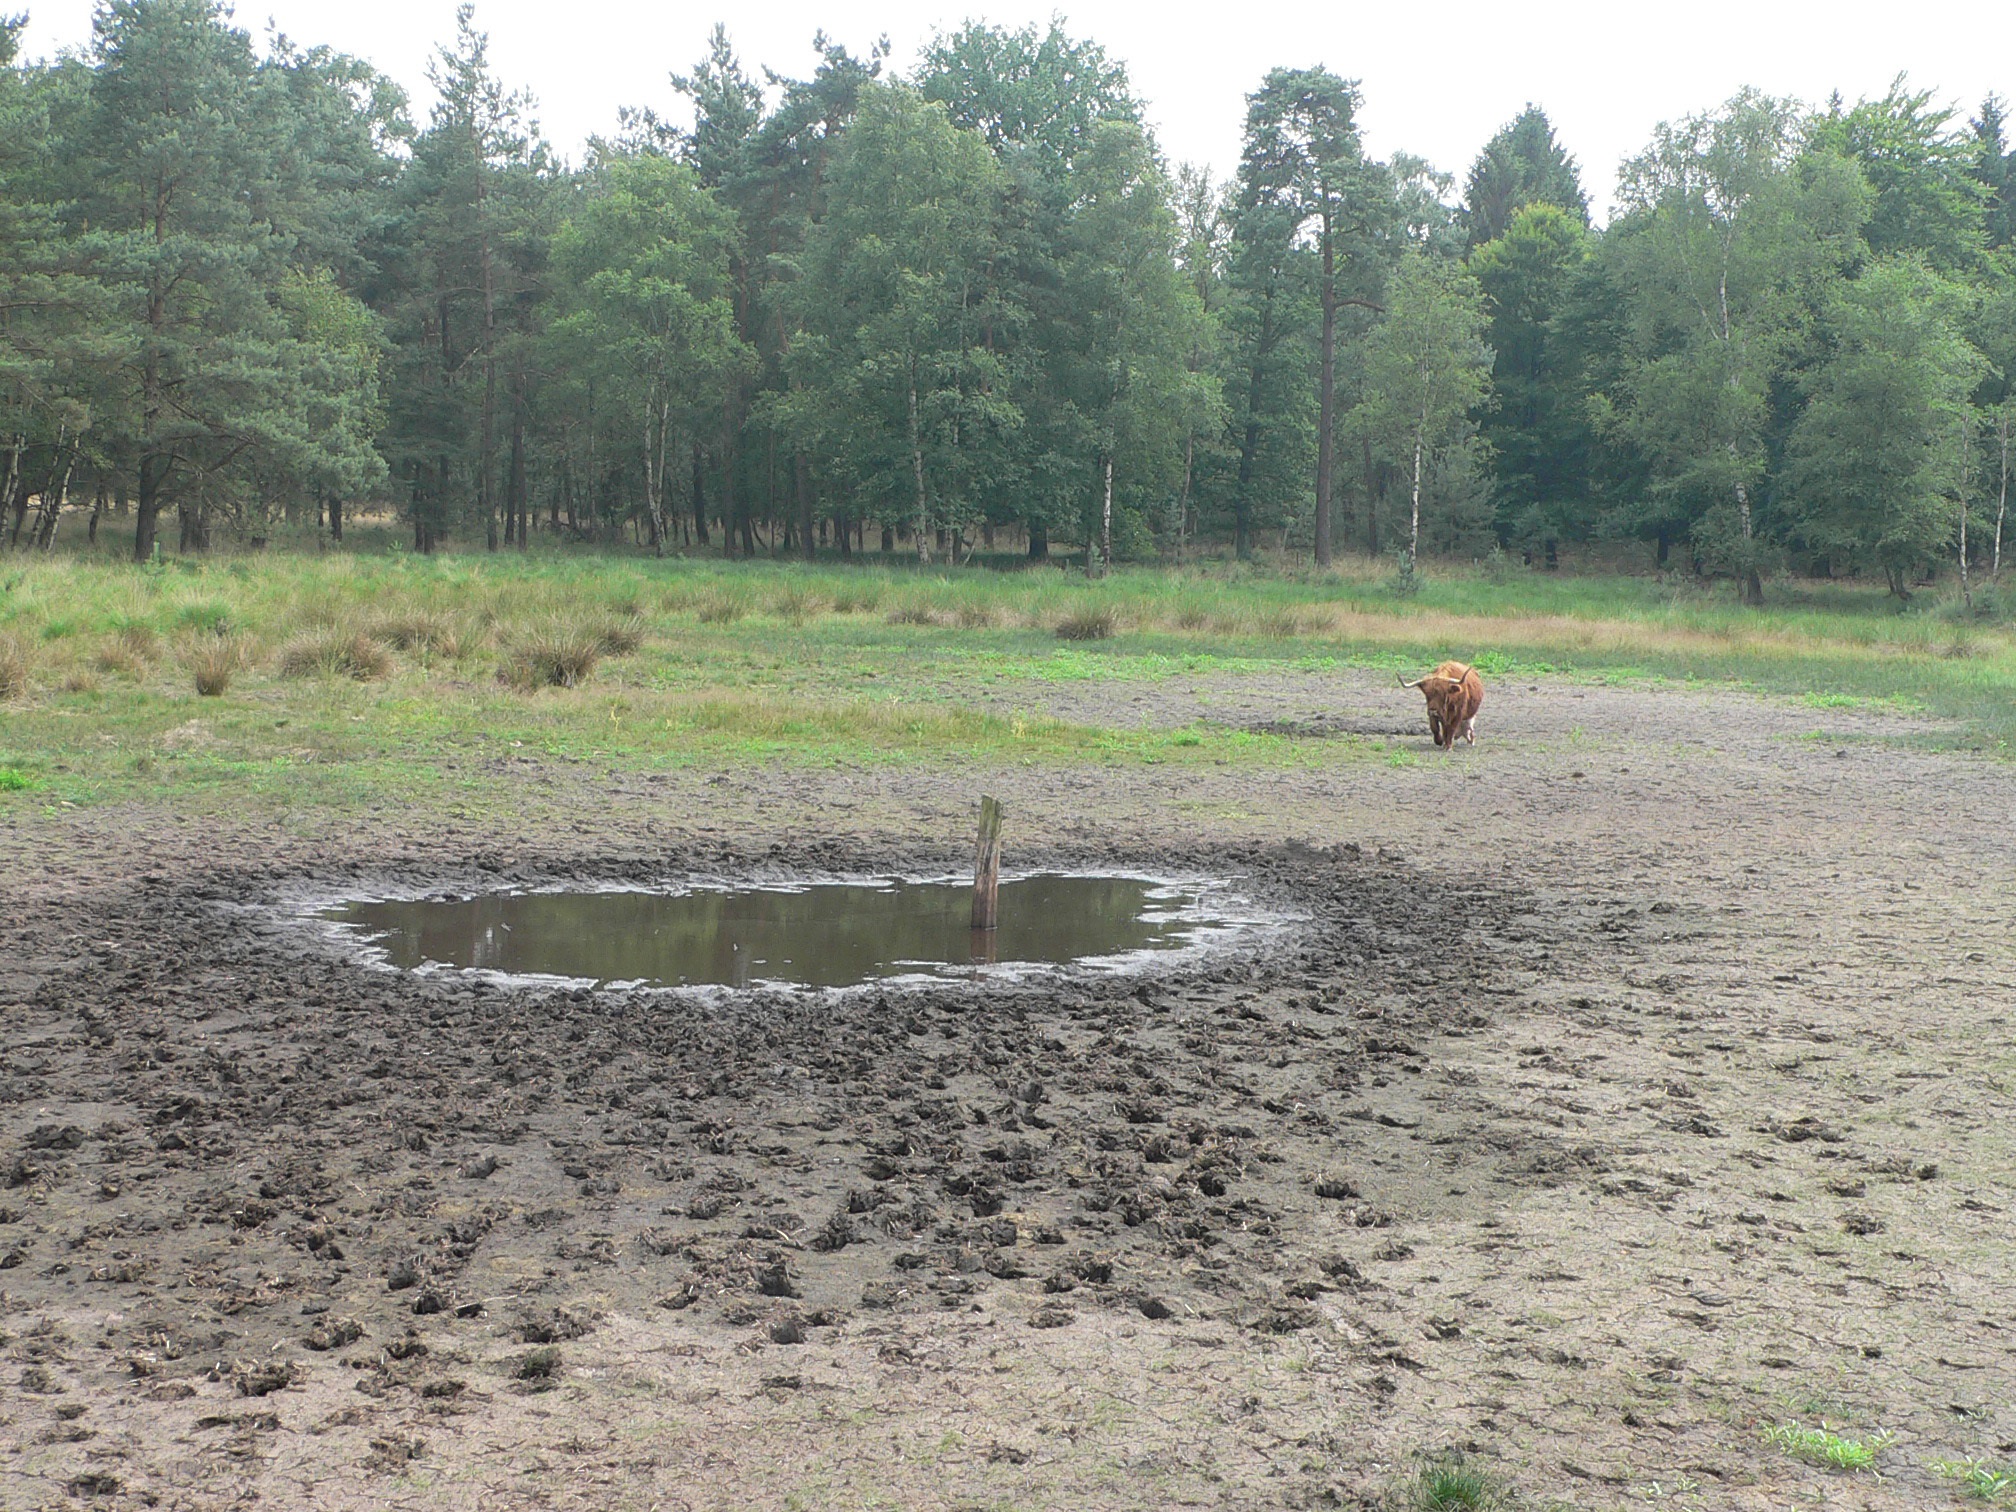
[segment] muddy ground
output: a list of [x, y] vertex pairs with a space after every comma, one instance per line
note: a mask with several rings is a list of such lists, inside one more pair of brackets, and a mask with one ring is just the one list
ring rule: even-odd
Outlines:
[[[1432, 752], [1407, 699], [1368, 675], [1317, 672], [1031, 693], [1024, 706], [1116, 723], [1223, 719], [1307, 740], [1314, 768], [742, 771], [651, 779], [500, 761], [531, 815], [520, 833], [411, 815], [190, 822], [143, 808], [0, 817], [0, 1507], [1268, 1508], [1382, 1505], [1427, 1456], [1466, 1453], [1536, 1507], [1921, 1508], [1960, 1504], [1932, 1460], [2016, 1460], [2016, 1049], [2016, 770], [1927, 748], [1905, 719], [1724, 694], [1535, 683], [1493, 686], [1476, 749]], [[957, 865], [981, 789], [1005, 798], [1009, 863], [1116, 862], [1223, 873], [1312, 920], [1278, 945], [1179, 974], [712, 1004], [402, 978], [335, 960], [278, 925], [268, 906], [309, 885], [423, 880], [443, 888], [710, 872]], [[1893, 1433], [1873, 1476], [1814, 1469], [1761, 1441], [1769, 1424], [1824, 1422], [1856, 1437]], [[1349, 757], [1338, 733], [1401, 732], [1412, 762]]]

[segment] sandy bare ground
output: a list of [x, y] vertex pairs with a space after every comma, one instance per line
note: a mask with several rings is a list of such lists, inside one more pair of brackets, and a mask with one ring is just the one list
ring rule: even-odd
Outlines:
[[[519, 833], [435, 820], [181, 822], [166, 812], [7, 813], [0, 838], [0, 1507], [1075, 1508], [1377, 1506], [1424, 1456], [1462, 1450], [1539, 1507], [1921, 1508], [1960, 1504], [1932, 1460], [2016, 1460], [2016, 1140], [2009, 1117], [2016, 1074], [2016, 771], [1923, 748], [1906, 720], [1733, 695], [1539, 682], [1492, 686], [1477, 747], [1443, 757], [1410, 732], [1411, 764], [1349, 758], [1337, 734], [1419, 731], [1418, 702], [1356, 674], [1287, 672], [1253, 678], [1043, 689], [1007, 701], [1105, 723], [1219, 721], [1298, 732], [1316, 760], [1309, 771], [1046, 768], [697, 774], [656, 780], [512, 765], [529, 816]], [[759, 993], [725, 1008], [396, 978], [320, 955], [262, 910], [301, 886], [420, 877], [449, 888], [557, 878], [953, 864], [980, 790], [1007, 800], [1009, 861], [1118, 861], [1222, 872], [1311, 921], [1269, 950], [1142, 980], [941, 987], [819, 1004]], [[1813, 1469], [1761, 1442], [1778, 1421], [1894, 1434], [1873, 1476]]]

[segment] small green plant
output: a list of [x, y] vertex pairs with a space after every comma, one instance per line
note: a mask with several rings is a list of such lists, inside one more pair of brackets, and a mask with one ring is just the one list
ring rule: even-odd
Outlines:
[[1506, 1493], [1501, 1478], [1457, 1455], [1423, 1465], [1414, 1481], [1405, 1488], [1398, 1502], [1399, 1512], [1492, 1512], [1506, 1505]]
[[1501, 546], [1494, 545], [1488, 555], [1480, 560], [1479, 566], [1486, 580], [1495, 585], [1503, 585], [1513, 581], [1514, 575], [1522, 569]]
[[1396, 570], [1386, 583], [1387, 590], [1397, 597], [1410, 598], [1417, 596], [1425, 585], [1425, 580], [1418, 569], [1418, 562], [1413, 555], [1403, 550], [1395, 553]]
[[1781, 1449], [1806, 1462], [1828, 1468], [1855, 1471], [1872, 1469], [1878, 1453], [1892, 1440], [1888, 1432], [1878, 1435], [1866, 1442], [1844, 1438], [1822, 1425], [1816, 1429], [1794, 1424], [1780, 1424], [1767, 1429], [1764, 1434], [1765, 1442]]
[[1059, 639], [1076, 642], [1108, 639], [1114, 635], [1118, 625], [1117, 613], [1111, 605], [1081, 607], [1068, 613], [1055, 625], [1055, 634]]
[[39, 782], [16, 768], [0, 766], [0, 792], [13, 792], [28, 791], [42, 786]]
[[1977, 1458], [1961, 1461], [1931, 1461], [1928, 1467], [1942, 1478], [1955, 1482], [1962, 1494], [1971, 1499], [1987, 1502], [1995, 1502], [2016, 1497], [2016, 1479], [2007, 1471], [1988, 1464]]

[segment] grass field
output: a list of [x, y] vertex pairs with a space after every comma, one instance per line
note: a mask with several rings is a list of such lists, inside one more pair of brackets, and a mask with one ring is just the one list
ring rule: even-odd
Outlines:
[[[1780, 582], [1761, 612], [1689, 581], [1439, 568], [1415, 595], [1396, 594], [1383, 565], [1363, 561], [1326, 574], [1234, 566], [1122, 572], [1095, 584], [1067, 571], [703, 562], [576, 554], [418, 557], [363, 552], [181, 560], [142, 568], [98, 558], [14, 559], [0, 568], [0, 804], [84, 804], [139, 797], [350, 806], [387, 800], [476, 802], [496, 789], [494, 763], [525, 755], [634, 770], [761, 761], [820, 765], [944, 759], [1294, 764], [1314, 759], [1308, 743], [1213, 725], [1150, 732], [980, 710], [1030, 680], [1128, 681], [1252, 670], [1285, 664], [1418, 669], [1453, 654], [1487, 672], [1742, 684], [1824, 705], [1876, 701], [1961, 721], [1964, 743], [2007, 756], [2016, 741], [2016, 634], [1923, 595], [1909, 607], [1868, 589]], [[1380, 741], [1330, 742], [1323, 759], [1380, 754]]]

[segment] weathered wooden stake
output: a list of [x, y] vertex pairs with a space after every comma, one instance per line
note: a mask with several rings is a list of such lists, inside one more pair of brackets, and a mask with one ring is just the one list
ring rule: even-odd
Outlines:
[[1000, 847], [1001, 805], [995, 797], [983, 796], [979, 823], [971, 927], [975, 930], [995, 930], [998, 923], [998, 882]]

